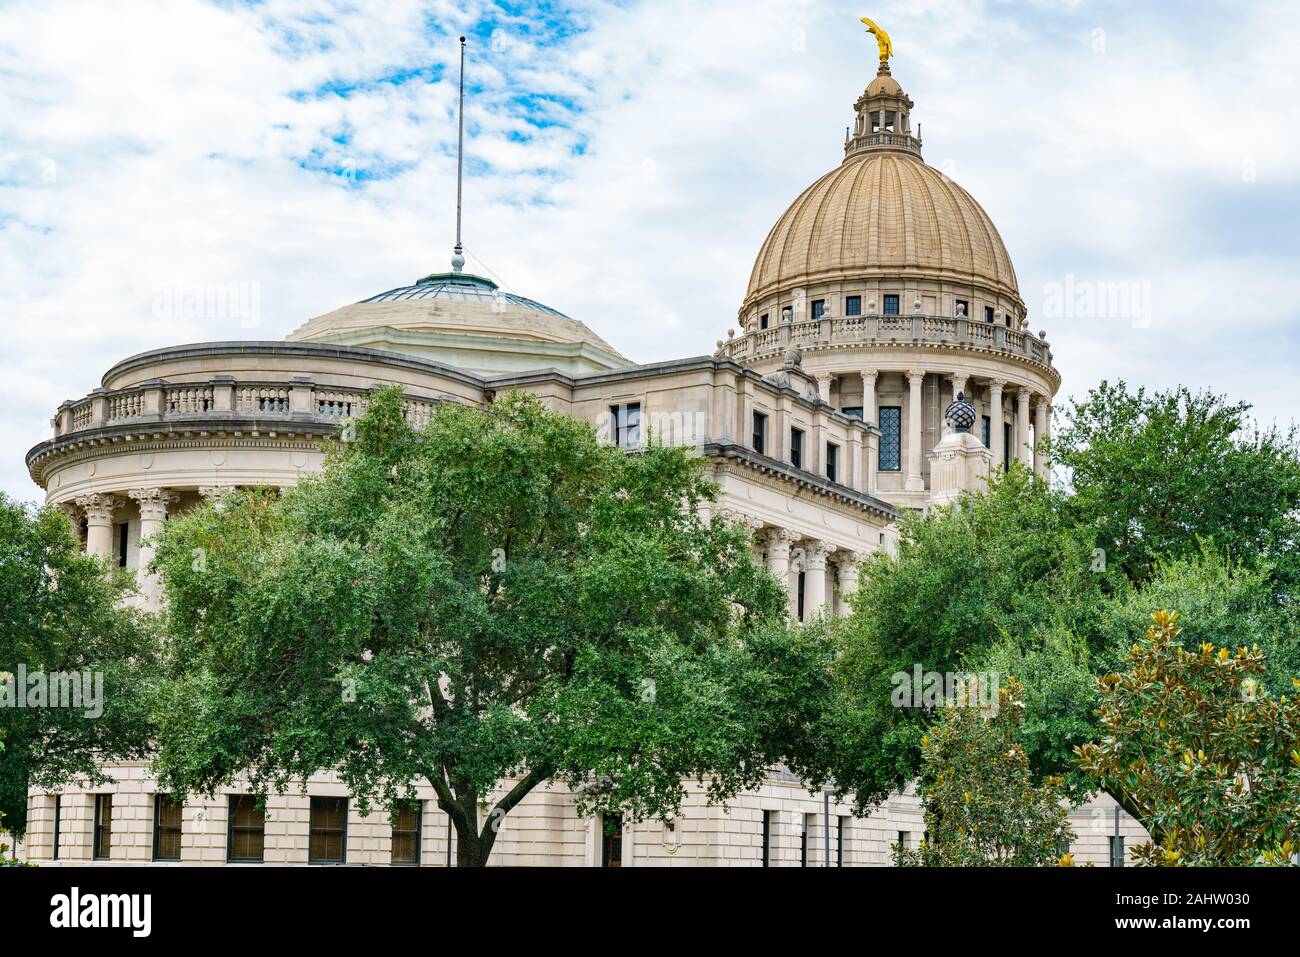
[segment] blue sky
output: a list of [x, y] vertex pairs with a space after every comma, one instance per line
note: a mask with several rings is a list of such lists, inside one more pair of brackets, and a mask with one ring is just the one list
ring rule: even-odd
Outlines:
[[[22, 460], [61, 401], [85, 395], [120, 357], [187, 341], [281, 337], [308, 318], [446, 267], [454, 230], [456, 36], [470, 36], [466, 236], [471, 267], [585, 321], [616, 347], [642, 362], [707, 353], [734, 323], [754, 255], [775, 218], [807, 184], [838, 163], [852, 104], [874, 71], [874, 45], [856, 21], [868, 14], [892, 33], [895, 75], [915, 101], [928, 161], [964, 185], [992, 215], [1012, 255], [1034, 330], [1047, 329], [1068, 396], [1107, 376], [1160, 387], [1180, 381], [1251, 402], [1264, 421], [1291, 419], [1300, 330], [1300, 98], [1300, 15], [1284, 3], [890, 2], [496, 2], [267, 0], [258, 3], [131, 0], [118, 4], [0, 1], [0, 323], [8, 352], [0, 433], [0, 490], [34, 499]], [[1146, 292], [1142, 316], [1100, 317], [1053, 309], [1053, 291], [1121, 283]], [[254, 316], [175, 309], [176, 289], [237, 287], [256, 305]]]

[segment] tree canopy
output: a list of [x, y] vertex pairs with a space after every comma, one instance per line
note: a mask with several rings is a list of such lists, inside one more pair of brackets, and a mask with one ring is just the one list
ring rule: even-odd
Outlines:
[[[146, 690], [158, 663], [158, 635], [152, 619], [124, 603], [134, 584], [127, 572], [110, 573], [102, 562], [85, 554], [63, 514], [52, 508], [38, 511], [0, 496], [0, 680], [5, 682], [6, 707], [0, 707], [0, 726], [6, 744], [0, 758], [0, 809], [7, 828], [20, 837], [26, 828], [28, 788], [55, 790], [72, 782], [99, 784], [108, 780], [100, 764], [146, 756], [150, 733]], [[70, 706], [61, 699], [75, 689], [81, 693], [80, 707]], [[52, 690], [61, 696], [57, 707]]]
[[799, 734], [823, 672], [814, 658], [823, 651], [783, 626], [785, 597], [776, 581], [754, 562], [746, 532], [702, 511], [716, 492], [700, 461], [683, 450], [655, 447], [633, 454], [600, 443], [587, 424], [547, 411], [537, 399], [506, 393], [485, 408], [446, 403], [421, 433], [408, 428], [397, 391], [376, 394], [351, 440], [330, 453], [323, 470], [278, 497], [239, 495], [169, 521], [157, 552], [170, 606], [170, 668], [156, 701], [159, 779], [167, 790], [207, 792], [245, 776], [254, 790], [286, 789], [320, 769], [334, 769], [362, 805], [393, 805], [426, 779], [455, 826], [460, 864], [486, 864], [502, 820], [529, 792], [551, 781], [573, 788], [580, 810], [664, 817], [680, 809], [684, 779], [698, 780], [716, 800], [757, 784]]

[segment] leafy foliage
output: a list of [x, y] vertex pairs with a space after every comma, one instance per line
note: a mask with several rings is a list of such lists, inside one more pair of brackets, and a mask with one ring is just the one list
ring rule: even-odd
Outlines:
[[1294, 696], [1272, 696], [1262, 684], [1267, 670], [1258, 648], [1216, 646], [1208, 641], [1188, 651], [1179, 640], [1179, 614], [1159, 611], [1145, 637], [1130, 649], [1123, 672], [1100, 678], [1102, 739], [1078, 749], [1079, 766], [1096, 777], [1151, 834], [1153, 841], [1134, 850], [1137, 861], [1149, 865], [1245, 866], [1260, 863], [1287, 863], [1300, 845], [1300, 705]]
[[1082, 400], [1071, 402], [1064, 425], [1048, 442], [1049, 455], [1069, 474], [1073, 491], [1067, 502], [1078, 526], [1093, 528], [1110, 562], [1135, 582], [1145, 581], [1158, 561], [1194, 556], [1207, 539], [1238, 561], [1268, 560], [1291, 587], [1300, 585], [1300, 469], [1295, 431], [1251, 428], [1246, 419], [1251, 406], [1182, 387], [1153, 394], [1104, 381]]
[[[1018, 643], [1016, 651], [1004, 650], [1003, 655], [1037, 654], [1057, 634], [1093, 634], [1089, 621], [1112, 578], [1093, 571], [1091, 533], [1068, 524], [1057, 495], [1018, 465], [994, 481], [986, 493], [965, 495], [956, 506], [905, 518], [896, 557], [877, 552], [863, 566], [853, 614], [838, 632], [837, 692], [828, 719], [830, 774], [848, 791], [854, 791], [859, 808], [873, 806], [914, 778], [921, 768], [920, 739], [932, 719], [924, 709], [892, 707], [890, 676], [920, 666], [926, 671], [976, 670], [1000, 642]], [[1071, 731], [1054, 734], [1059, 770], [1067, 768], [1060, 741]], [[1071, 706], [1072, 724], [1081, 709]], [[1037, 753], [1034, 766], [1044, 766]], [[1088, 648], [1077, 651], [1086, 660]]]
[[1, 711], [7, 745], [0, 761], [0, 808], [10, 829], [19, 837], [25, 832], [27, 795], [30, 787], [53, 790], [73, 782], [106, 783], [101, 764], [145, 757], [150, 736], [146, 690], [159, 665], [158, 634], [151, 617], [122, 604], [134, 582], [126, 572], [108, 573], [101, 561], [84, 554], [64, 515], [52, 508], [37, 512], [0, 496], [0, 673], [18, 675], [21, 664], [27, 674], [89, 671], [103, 674], [103, 712], [89, 717], [86, 710], [66, 707], [14, 707]]
[[1041, 866], [1059, 864], [1074, 836], [1069, 827], [1061, 778], [1050, 776], [1036, 786], [1026, 753], [1019, 740], [1023, 705], [1021, 684], [1013, 679], [999, 689], [997, 707], [991, 715], [969, 702], [957, 702], [945, 708], [937, 724], [921, 738], [923, 761], [920, 782], [927, 838], [914, 850], [894, 845], [894, 862], [904, 866]]
[[533, 789], [555, 780], [575, 788], [580, 808], [642, 817], [670, 815], [680, 807], [684, 777], [700, 780], [716, 800], [753, 786], [802, 734], [821, 676], [816, 649], [782, 625], [783, 594], [774, 579], [754, 563], [746, 532], [698, 511], [716, 492], [699, 462], [680, 449], [653, 448], [634, 456], [598, 443], [588, 425], [548, 412], [537, 399], [501, 395], [489, 408], [443, 405], [422, 434], [407, 429], [398, 392], [375, 396], [352, 441], [329, 455], [324, 470], [277, 499], [248, 494], [170, 521], [157, 554], [170, 599], [172, 660], [156, 709], [159, 737], [158, 774], [167, 790], [209, 792], [246, 773], [255, 790], [282, 789], [322, 768], [336, 769], [363, 807], [409, 798], [412, 783], [427, 778], [457, 829], [460, 864], [484, 865], [504, 816]]

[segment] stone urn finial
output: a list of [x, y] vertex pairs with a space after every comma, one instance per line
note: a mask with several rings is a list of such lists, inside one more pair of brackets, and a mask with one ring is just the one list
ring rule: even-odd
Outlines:
[[969, 433], [976, 419], [976, 411], [973, 405], [965, 399], [964, 392], [959, 392], [955, 400], [946, 407], [944, 414], [945, 420], [956, 433]]

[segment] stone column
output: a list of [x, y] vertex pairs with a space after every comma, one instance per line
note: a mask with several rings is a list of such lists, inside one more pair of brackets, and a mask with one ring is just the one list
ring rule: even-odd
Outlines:
[[839, 561], [838, 570], [839, 592], [836, 603], [836, 615], [840, 617], [847, 617], [850, 613], [850, 600], [857, 590], [859, 581], [859, 566], [865, 558], [865, 553], [860, 551], [846, 551], [842, 550], [838, 552]]
[[909, 491], [924, 491], [924, 483], [921, 470], [922, 403], [922, 388], [925, 372], [913, 370], [907, 373], [910, 389], [907, 413], [907, 438], [908, 446], [907, 461], [908, 465], [905, 489]]
[[786, 586], [788, 598], [788, 607], [792, 608], [791, 618], [797, 610], [797, 594], [791, 587], [791, 574], [790, 559], [791, 545], [796, 536], [789, 530], [782, 528], [772, 528], [766, 534], [767, 556], [769, 570], [777, 580]]
[[113, 550], [113, 514], [121, 503], [120, 499], [108, 494], [91, 494], [76, 498], [75, 503], [84, 510], [87, 520], [87, 554], [111, 561]]
[[878, 426], [877, 399], [876, 393], [878, 373], [874, 371], [865, 371], [861, 373], [863, 381], [863, 421]]
[[804, 589], [804, 621], [810, 621], [824, 612], [827, 599], [827, 558], [832, 548], [828, 543], [818, 540], [808, 540], [803, 543], [805, 560], [804, 561], [805, 582]]
[[951, 378], [952, 382], [952, 393], [950, 402], [956, 402], [958, 394], [966, 394], [968, 399], [967, 387], [969, 375], [965, 374], [954, 373]]
[[1047, 396], [1039, 395], [1035, 403], [1035, 428], [1034, 467], [1035, 473], [1044, 481], [1048, 480], [1050, 468], [1045, 452], [1040, 446], [1049, 434], [1050, 410], [1050, 403]]
[[149, 607], [157, 607], [161, 593], [159, 576], [148, 570], [155, 556], [155, 547], [152, 540], [161, 530], [167, 516], [168, 506], [176, 497], [162, 488], [131, 489], [127, 494], [138, 503], [140, 515], [139, 561], [137, 577], [141, 592]]
[[1027, 465], [1031, 463], [1031, 458], [1029, 446], [1030, 390], [1022, 386], [1018, 392], [1018, 402], [1016, 428], [1017, 442], [1016, 459]]
[[823, 373], [815, 375], [819, 396], [822, 402], [830, 404], [831, 398], [831, 385], [834, 377], [828, 373]]
[[1006, 382], [995, 380], [989, 383], [990, 395], [989, 405], [990, 425], [990, 450], [992, 454], [992, 468], [997, 469], [1003, 467], [1005, 458], [1003, 424], [1003, 392]]

